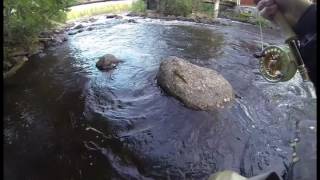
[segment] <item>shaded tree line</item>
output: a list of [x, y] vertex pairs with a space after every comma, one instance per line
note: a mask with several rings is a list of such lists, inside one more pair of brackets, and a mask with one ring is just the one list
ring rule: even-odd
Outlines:
[[27, 48], [37, 41], [37, 38], [40, 32], [45, 31], [66, 20], [66, 16], [67, 8], [70, 4], [74, 3], [74, 0], [3, 0], [3, 15], [4, 19], [3, 23], [4, 27], [3, 26], [4, 50], [6, 55], [6, 50], [11, 47], [16, 47], [23, 46]]

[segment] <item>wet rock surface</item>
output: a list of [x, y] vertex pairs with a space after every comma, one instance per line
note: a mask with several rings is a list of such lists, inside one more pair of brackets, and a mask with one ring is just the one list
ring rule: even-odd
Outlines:
[[109, 14], [111, 15], [106, 15], [106, 18], [109, 19], [113, 18], [118, 19], [122, 19], [123, 17], [119, 15], [113, 14]]
[[89, 27], [85, 30], [90, 31], [94, 30], [94, 27]]
[[84, 31], [83, 29], [78, 29], [80, 30], [75, 30], [68, 32], [68, 35], [74, 35], [80, 33]]
[[98, 20], [95, 18], [89, 18], [89, 21], [92, 22], [96, 22]]
[[160, 65], [159, 71], [157, 77], [158, 82], [160, 86], [164, 89], [170, 94], [176, 97], [184, 103], [188, 107], [198, 110], [212, 110], [223, 106], [234, 98], [233, 90], [231, 86], [228, 81], [223, 78], [219, 73], [211, 69], [201, 67], [190, 63], [185, 60], [175, 57], [169, 57], [163, 61]]
[[72, 28], [75, 30], [84, 28], [85, 27], [81, 24], [79, 24], [74, 27]]
[[100, 70], [106, 70], [106, 71], [114, 69], [120, 62], [122, 62], [121, 60], [117, 59], [114, 55], [108, 54], [105, 55], [99, 58], [98, 62], [96, 63], [96, 67]]
[[128, 19], [128, 22], [131, 23], [137, 23], [137, 21], [133, 19]]

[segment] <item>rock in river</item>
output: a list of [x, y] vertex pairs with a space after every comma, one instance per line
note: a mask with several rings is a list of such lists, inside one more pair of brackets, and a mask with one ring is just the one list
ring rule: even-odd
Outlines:
[[226, 103], [234, 99], [234, 95], [232, 87], [226, 79], [215, 71], [211, 69], [206, 68], [197, 66], [177, 57], [169, 57], [163, 61], [160, 65], [159, 71], [157, 77], [158, 83], [166, 92], [182, 101], [187, 107], [198, 110], [212, 110], [216, 108], [222, 107]]
[[114, 56], [110, 54], [107, 54], [99, 58], [99, 60], [96, 64], [96, 67], [100, 70], [109, 70], [114, 69], [121, 61], [122, 63], [122, 61], [118, 59]]
[[121, 16], [114, 14], [113, 14], [106, 15], [106, 18], [109, 19], [114, 18], [118, 19], [122, 19], [122, 16]]
[[79, 24], [72, 29], [81, 29], [85, 27], [81, 24]]

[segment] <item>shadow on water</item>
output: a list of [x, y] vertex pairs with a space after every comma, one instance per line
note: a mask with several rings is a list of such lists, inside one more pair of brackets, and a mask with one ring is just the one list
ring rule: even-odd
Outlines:
[[[292, 160], [292, 149], [288, 142], [295, 137], [297, 121], [304, 119], [315, 121], [316, 113], [316, 101], [308, 96], [298, 76], [286, 83], [274, 84], [266, 83], [258, 71], [258, 62], [251, 56], [257, 49], [258, 29], [243, 25], [221, 26], [207, 26], [184, 22], [137, 19], [138, 23], [122, 23], [118, 20], [101, 20], [91, 25], [97, 28], [89, 32], [85, 31], [70, 37], [69, 41], [61, 46], [47, 51], [46, 57], [33, 57], [19, 73], [5, 84], [4, 105], [4, 149], [5, 179], [169, 179], [206, 179], [211, 173], [227, 169], [236, 171], [248, 177], [272, 170], [286, 176], [288, 166]], [[231, 83], [238, 97], [231, 106], [211, 112], [194, 111], [185, 107], [178, 101], [167, 95], [158, 87], [155, 79], [160, 62], [167, 56], [177, 56], [185, 58], [198, 65], [217, 70]], [[124, 62], [111, 72], [100, 72], [94, 67], [98, 57], [108, 53], [113, 54]], [[279, 36], [271, 34], [267, 36], [271, 43], [278, 43]]]

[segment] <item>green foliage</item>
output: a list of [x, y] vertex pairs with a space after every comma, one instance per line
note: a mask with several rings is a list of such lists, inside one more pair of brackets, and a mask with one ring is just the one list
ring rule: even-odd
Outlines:
[[160, 2], [160, 11], [165, 14], [168, 14], [178, 16], [186, 16], [192, 13], [192, 8], [193, 4], [192, 0], [163, 0], [161, 1]]
[[86, 5], [80, 8], [81, 7], [72, 7], [70, 11], [67, 13], [67, 20], [73, 20], [85, 17], [89, 17], [95, 15], [103, 14], [108, 13], [119, 13], [124, 12], [129, 10], [131, 6], [130, 4], [104, 4], [106, 5], [100, 4], [89, 4], [91, 5]]
[[145, 12], [146, 10], [146, 5], [144, 1], [142, 0], [139, 0], [135, 1], [132, 3], [131, 10], [133, 12]]
[[265, 28], [266, 27], [271, 27], [272, 25], [272, 23], [268, 20], [264, 18], [263, 18], [260, 16], [258, 16], [257, 20], [256, 18], [255, 24], [260, 26], [261, 24], [261, 27]]
[[201, 4], [198, 10], [201, 12], [205, 12], [212, 13], [214, 9], [213, 10], [213, 5], [211, 4], [205, 3], [201, 3]]
[[4, 42], [8, 45], [14, 44], [15, 46], [19, 45], [23, 45], [27, 47], [31, 44], [36, 41], [36, 38], [40, 32], [48, 29], [54, 26], [55, 22], [63, 22], [66, 17], [67, 6], [74, 0], [14, 0], [4, 0], [4, 11], [3, 9], [4, 17]]
[[165, 14], [169, 15], [174, 15], [187, 16], [193, 13], [199, 14], [198, 13], [208, 16], [212, 17], [214, 13], [214, 8], [213, 4], [205, 3], [204, 4], [202, 0], [161, 0], [160, 3], [160, 11]]

